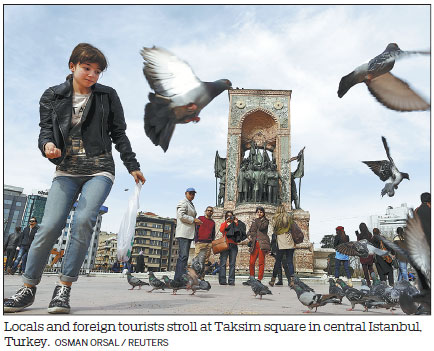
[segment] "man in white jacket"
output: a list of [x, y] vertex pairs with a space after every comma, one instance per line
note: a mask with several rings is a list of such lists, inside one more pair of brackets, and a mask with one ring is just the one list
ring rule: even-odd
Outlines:
[[194, 188], [187, 188], [185, 194], [185, 198], [178, 203], [177, 208], [177, 224], [175, 237], [177, 238], [179, 246], [178, 257], [175, 271], [174, 280], [180, 281], [181, 277], [186, 271], [191, 243], [194, 238], [195, 230], [195, 224], [202, 224], [202, 221], [196, 218], [197, 213], [192, 202], [195, 196], [196, 192]]

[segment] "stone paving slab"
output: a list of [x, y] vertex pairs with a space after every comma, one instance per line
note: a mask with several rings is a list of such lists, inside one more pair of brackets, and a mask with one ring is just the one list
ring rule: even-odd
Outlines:
[[[285, 278], [283, 286], [275, 286], [271, 288], [273, 295], [266, 295], [261, 300], [259, 296], [255, 298], [250, 287], [241, 284], [248, 277], [242, 276], [237, 276], [235, 286], [219, 286], [216, 276], [205, 276], [212, 286], [210, 291], [197, 291], [194, 296], [185, 290], [179, 290], [177, 294], [173, 296], [171, 290], [160, 290], [149, 293], [150, 287], [146, 285], [140, 289], [128, 290], [130, 287], [125, 276], [113, 273], [88, 276], [81, 276], [71, 289], [71, 314], [78, 315], [301, 315], [308, 309], [298, 301], [295, 292], [288, 287]], [[19, 313], [19, 315], [47, 315], [47, 307], [52, 295], [58, 276], [46, 274], [42, 279], [37, 289], [36, 299], [33, 305]], [[399, 307], [393, 312], [383, 309], [377, 309], [363, 312], [363, 306], [357, 305], [355, 311], [346, 311], [350, 306], [349, 302], [345, 297], [340, 305], [329, 304], [319, 308], [317, 312], [309, 315], [404, 315]], [[11, 276], [7, 274], [4, 278], [4, 297], [10, 297], [22, 284], [21, 277], [17, 275]], [[328, 285], [320, 279], [306, 279], [305, 282], [319, 293], [328, 293]], [[137, 274], [132, 274], [147, 282], [147, 273]], [[356, 288], [360, 286], [360, 282], [353, 282]], [[265, 277], [263, 283], [269, 282], [269, 277]], [[156, 273], [156, 277], [161, 277], [164, 273]]]

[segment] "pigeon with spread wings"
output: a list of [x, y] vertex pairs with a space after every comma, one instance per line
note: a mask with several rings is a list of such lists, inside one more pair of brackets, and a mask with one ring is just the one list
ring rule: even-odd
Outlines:
[[382, 53], [368, 62], [358, 67], [352, 72], [342, 78], [339, 85], [338, 95], [341, 99], [350, 88], [359, 83], [365, 82], [371, 94], [382, 104], [390, 109], [398, 111], [411, 111], [426, 110], [430, 109], [430, 104], [418, 94], [404, 81], [390, 73], [395, 64], [395, 60], [404, 57], [415, 54], [420, 54], [429, 55], [430, 51], [404, 51], [400, 49], [396, 43], [390, 43]]
[[352, 256], [365, 257], [376, 254], [380, 256], [384, 256], [388, 254], [388, 251], [379, 249], [370, 244], [366, 239], [363, 239], [358, 241], [352, 241], [340, 244], [336, 247], [336, 251], [337, 251], [345, 255]]
[[145, 133], [155, 145], [160, 146], [166, 153], [175, 128], [176, 124], [200, 121], [199, 112], [206, 106], [218, 95], [232, 86], [231, 82], [227, 79], [222, 79], [212, 82], [203, 82], [196, 76], [189, 65], [167, 50], [155, 46], [151, 48], [143, 48], [141, 54], [144, 60], [143, 72], [151, 88], [155, 92], [149, 94], [149, 102], [145, 107], [144, 125]]
[[387, 182], [381, 192], [382, 197], [386, 194], [390, 197], [394, 196], [395, 192], [402, 180], [405, 179], [409, 180], [409, 174], [404, 172], [400, 172], [396, 166], [390, 154], [390, 151], [385, 137], [382, 135], [382, 140], [388, 159], [389, 160], [373, 161], [361, 161], [364, 163], [384, 182]]

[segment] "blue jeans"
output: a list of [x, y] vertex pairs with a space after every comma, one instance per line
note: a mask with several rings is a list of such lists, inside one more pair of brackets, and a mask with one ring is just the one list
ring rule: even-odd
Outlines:
[[225, 283], [226, 281], [226, 263], [229, 256], [229, 271], [228, 282], [229, 284], [234, 283], [235, 283], [235, 267], [236, 259], [238, 251], [238, 247], [236, 244], [230, 243], [229, 244], [229, 249], [220, 253], [220, 262], [219, 279], [219, 283]]
[[73, 177], [61, 176], [53, 179], [52, 185], [47, 198], [43, 219], [32, 243], [29, 251], [26, 270], [23, 276], [24, 283], [35, 285], [39, 283], [51, 250], [55, 242], [61, 235], [71, 209], [80, 194], [71, 225], [70, 238], [62, 262], [60, 280], [66, 282], [73, 282], [77, 280], [80, 269], [87, 253], [99, 210], [110, 192], [113, 183], [108, 177], [102, 176]]
[[340, 274], [339, 274], [341, 262], [342, 263], [344, 264], [344, 268], [348, 279], [352, 278], [351, 277], [350, 271], [349, 268], [349, 261], [347, 260], [340, 260], [335, 258], [335, 278], [339, 278]]
[[29, 249], [28, 248], [20, 247], [17, 257], [14, 262], [12, 268], [13, 271], [17, 271], [16, 270], [21, 260], [21, 271], [23, 272], [25, 271], [26, 263], [28, 252]]
[[192, 239], [188, 239], [180, 237], [177, 238], [179, 247], [178, 257], [175, 270], [174, 280], [180, 280], [181, 276], [186, 273], [186, 269], [188, 261], [190, 247], [191, 245]]
[[398, 281], [404, 280], [408, 281], [409, 280], [408, 277], [407, 266], [407, 262], [403, 262], [398, 260], [398, 266], [399, 264], [398, 271]]

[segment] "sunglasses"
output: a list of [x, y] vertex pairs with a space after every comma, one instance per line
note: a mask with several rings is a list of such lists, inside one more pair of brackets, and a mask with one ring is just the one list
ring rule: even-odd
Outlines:
[[28, 221], [31, 223], [35, 223], [37, 221], [33, 220]]

